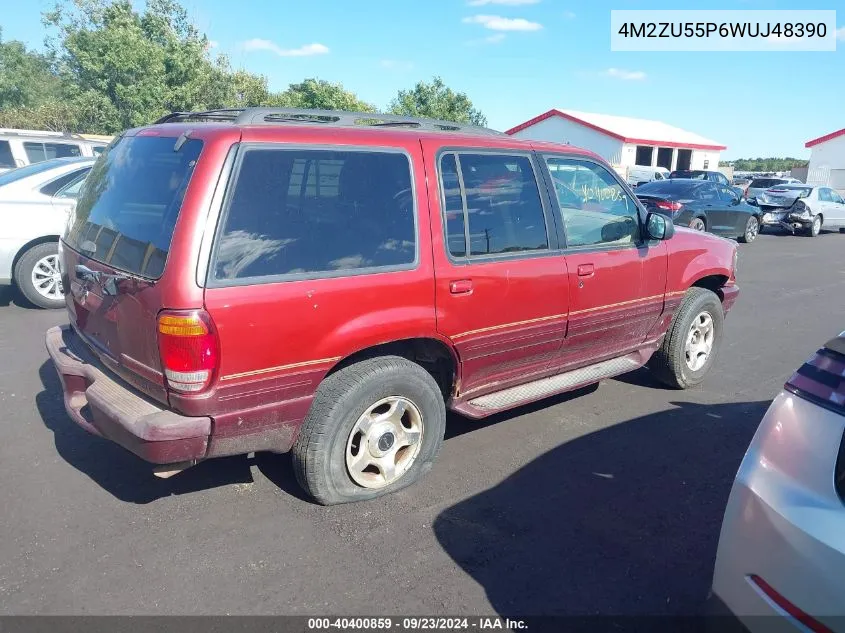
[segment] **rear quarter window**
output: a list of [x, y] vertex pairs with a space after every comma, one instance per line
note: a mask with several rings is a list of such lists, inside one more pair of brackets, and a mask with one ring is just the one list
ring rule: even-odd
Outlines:
[[418, 260], [414, 195], [409, 157], [399, 151], [319, 150], [253, 146], [242, 149], [231, 194], [225, 208], [222, 226], [214, 247], [211, 285], [230, 285], [266, 282], [295, 278], [333, 277], [412, 268]]
[[0, 168], [13, 168], [16, 166], [9, 142], [0, 140]]

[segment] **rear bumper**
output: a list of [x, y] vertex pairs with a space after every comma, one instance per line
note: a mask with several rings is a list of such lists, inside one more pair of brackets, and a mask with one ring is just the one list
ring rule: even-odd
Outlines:
[[182, 416], [143, 396], [106, 371], [75, 332], [69, 326], [53, 327], [46, 334], [46, 347], [61, 380], [66, 411], [75, 422], [90, 433], [109, 439], [147, 461], [157, 464], [168, 464], [202, 459], [206, 456], [211, 430], [211, 418]]

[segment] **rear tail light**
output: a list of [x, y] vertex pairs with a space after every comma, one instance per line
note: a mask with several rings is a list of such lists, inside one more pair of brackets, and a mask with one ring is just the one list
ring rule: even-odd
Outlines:
[[163, 311], [158, 318], [158, 336], [160, 356], [168, 389], [185, 393], [195, 393], [204, 390], [211, 384], [219, 362], [219, 348], [216, 332], [209, 315], [203, 311]]
[[677, 215], [683, 208], [683, 204], [679, 202], [673, 201], [666, 201], [662, 200], [655, 203], [660, 210], [670, 211], [673, 215]]

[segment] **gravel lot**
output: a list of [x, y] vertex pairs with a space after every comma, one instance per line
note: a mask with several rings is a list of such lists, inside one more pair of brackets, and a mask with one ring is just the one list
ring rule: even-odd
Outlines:
[[819, 345], [845, 327], [845, 235], [824, 232], [818, 239], [764, 234], [752, 245], [740, 245], [740, 299], [726, 322], [725, 342], [715, 369], [700, 388], [685, 392], [667, 390], [653, 383], [645, 370], [480, 423], [453, 416], [437, 467], [418, 485], [383, 500], [325, 509], [305, 501], [299, 493], [287, 457], [265, 454], [206, 462], [170, 480], [157, 480], [136, 457], [77, 428], [64, 413], [56, 374], [46, 359], [42, 332], [66, 319], [65, 314], [20, 308], [16, 292], [0, 288], [0, 482], [0, 614], [503, 614], [693, 614], [699, 612], [709, 587], [723, 509], [734, 473], [761, 416], [785, 379]]

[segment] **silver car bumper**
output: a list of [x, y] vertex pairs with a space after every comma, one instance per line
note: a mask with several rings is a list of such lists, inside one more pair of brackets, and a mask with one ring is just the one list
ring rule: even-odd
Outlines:
[[721, 531], [713, 582], [713, 592], [751, 631], [772, 630], [772, 618], [761, 619], [754, 616], [780, 616], [780, 623], [788, 630], [799, 630], [798, 621], [768, 596], [752, 578], [758, 577], [799, 609], [837, 631], [843, 630], [845, 607], [845, 508], [835, 489], [834, 472], [845, 429], [845, 417], [783, 391], [773, 402], [758, 429], [742, 462], [730, 495]]

